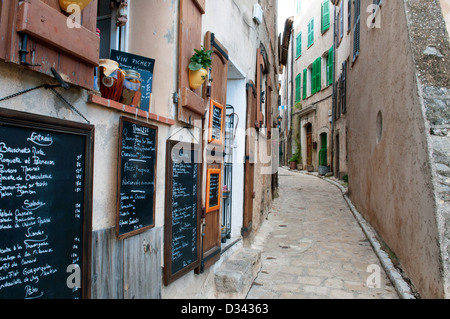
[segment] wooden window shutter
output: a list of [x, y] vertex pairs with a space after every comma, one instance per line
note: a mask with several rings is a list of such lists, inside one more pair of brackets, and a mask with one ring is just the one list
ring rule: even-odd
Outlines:
[[256, 89], [257, 97], [256, 95], [257, 103], [257, 117], [255, 125], [256, 128], [261, 128], [261, 126], [263, 122], [263, 116], [261, 107], [262, 107], [261, 97], [262, 89], [262, 85], [263, 75], [265, 67], [264, 63], [264, 59], [261, 52], [261, 48], [257, 48], [257, 54], [256, 83]]
[[353, 33], [354, 31], [353, 38], [353, 61], [356, 61], [355, 60], [359, 54], [360, 46], [360, 4], [361, 6], [360, 0], [355, 0], [355, 4], [354, 8], [355, 12], [354, 19], [354, 28]]
[[295, 88], [295, 102], [299, 102], [301, 98], [300, 92], [301, 88], [301, 75], [300, 73], [296, 76], [295, 83], [296, 87]]
[[266, 85], [266, 126], [267, 130], [268, 146], [269, 147], [271, 143], [268, 139], [271, 139], [271, 130], [272, 126], [271, 119], [272, 106], [271, 101], [272, 96], [271, 92], [273, 91], [272, 83], [270, 78], [270, 74], [267, 74]]
[[312, 82], [311, 93], [312, 95], [316, 93], [317, 91], [317, 75], [318, 77], [317, 70], [317, 58], [313, 63], [311, 74], [312, 74], [312, 79], [311, 84]]
[[300, 57], [302, 52], [301, 53], [302, 43], [302, 34], [301, 32], [297, 35], [296, 42], [296, 58]]
[[205, 111], [205, 102], [202, 96], [202, 88], [195, 90], [191, 90], [189, 84], [189, 71], [188, 67], [191, 57], [194, 53], [194, 49], [200, 49], [202, 41], [202, 16], [205, 12], [205, 0], [180, 0], [179, 25], [179, 60], [178, 85], [180, 93], [180, 97], [178, 107], [178, 120], [188, 124], [200, 126], [202, 117]]
[[346, 87], [347, 71], [347, 61], [344, 61], [342, 67], [343, 70], [342, 75], [342, 113], [346, 113], [346, 91], [347, 85]]
[[[55, 68], [66, 82], [92, 90], [94, 81], [94, 68], [98, 65], [100, 40], [96, 34], [97, 0], [92, 0], [89, 4], [81, 13], [81, 28], [69, 28], [68, 23], [68, 16], [63, 13], [57, 0], [29, 0], [25, 1], [13, 0], [3, 0], [1, 6], [0, 19], [0, 58], [10, 62], [23, 65], [31, 70], [52, 76], [51, 67]], [[22, 49], [23, 55], [18, 51]]]
[[330, 5], [329, 0], [325, 0], [322, 4], [322, 33], [324, 32], [330, 28]]
[[348, 6], [347, 10], [348, 16], [348, 28], [346, 29], [350, 30], [351, 28], [351, 16], [352, 16], [351, 14], [352, 0], [348, 0]]
[[322, 59], [320, 56], [316, 61], [316, 92], [319, 92], [321, 89], [321, 79]]
[[327, 85], [331, 85], [333, 82], [334, 63], [334, 47], [332, 46], [329, 51], [328, 58], [328, 62], [327, 69], [328, 67], [327, 77], [328, 75], [327, 81]]
[[307, 97], [307, 69], [304, 69], [303, 74], [303, 99], [304, 101]]

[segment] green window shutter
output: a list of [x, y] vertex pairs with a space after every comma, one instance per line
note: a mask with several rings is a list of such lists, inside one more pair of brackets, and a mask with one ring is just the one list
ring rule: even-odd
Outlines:
[[310, 47], [314, 42], [314, 17], [308, 24], [308, 47]]
[[301, 53], [302, 41], [302, 34], [301, 32], [297, 35], [296, 42], [296, 58], [300, 57], [302, 52]]
[[334, 54], [334, 50], [333, 46], [332, 46], [329, 51], [328, 55], [327, 74], [327, 85], [331, 85], [333, 82], [333, 78], [334, 66], [333, 62]]
[[325, 0], [322, 4], [322, 33], [329, 29], [330, 27], [330, 2], [329, 0]]
[[298, 14], [301, 10], [301, 0], [296, 0], [296, 13]]
[[299, 102], [301, 99], [301, 93], [300, 95], [301, 89], [301, 74], [299, 73], [296, 77], [295, 83], [296, 87], [295, 88], [295, 102]]
[[317, 60], [317, 87], [316, 91], [319, 92], [321, 89], [321, 82], [322, 64], [322, 59], [320, 56]]
[[307, 97], [307, 69], [304, 69], [303, 74], [303, 99], [304, 101]]
[[316, 93], [317, 85], [316, 83], [317, 73], [316, 69], [317, 61], [316, 59], [313, 63], [311, 73], [311, 93], [312, 95]]
[[319, 57], [313, 62], [313, 66], [312, 73], [313, 74], [312, 81], [312, 94], [319, 92], [321, 89], [321, 61], [322, 61], [321, 57]]

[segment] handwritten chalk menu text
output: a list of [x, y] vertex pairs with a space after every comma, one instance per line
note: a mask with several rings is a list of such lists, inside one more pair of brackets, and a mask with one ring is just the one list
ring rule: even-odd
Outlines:
[[121, 117], [120, 121], [119, 156], [119, 184], [118, 211], [116, 219], [116, 232], [119, 239], [133, 236], [150, 228], [154, 227], [155, 201], [156, 160], [157, 150], [157, 136], [158, 128], [154, 126], [127, 118]]
[[211, 99], [210, 105], [209, 116], [209, 140], [208, 138], [209, 143], [222, 144], [223, 127], [224, 117], [224, 110], [222, 105], [218, 103]]
[[89, 279], [91, 212], [91, 192], [92, 178], [90, 173], [93, 137], [93, 126], [84, 125], [16, 112], [0, 110], [0, 299], [63, 299], [84, 298], [89, 296]]
[[206, 213], [210, 212], [215, 211], [220, 209], [220, 198], [221, 176], [221, 169], [207, 169], [207, 177], [206, 200]]
[[200, 262], [200, 251], [199, 247], [200, 237], [201, 200], [200, 175], [201, 164], [199, 164], [201, 151], [200, 147], [196, 149], [194, 144], [171, 141], [167, 141], [166, 187], [165, 239], [164, 264], [164, 282], [167, 285], [198, 266]]

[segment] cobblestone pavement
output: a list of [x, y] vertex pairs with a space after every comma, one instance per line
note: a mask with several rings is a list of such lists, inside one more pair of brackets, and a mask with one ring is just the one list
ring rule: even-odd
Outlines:
[[[335, 185], [316, 177], [280, 168], [279, 173], [279, 197], [274, 200], [273, 208], [254, 240], [253, 248], [261, 250], [261, 269], [248, 294], [246, 299], [292, 299], [397, 299], [398, 295], [386, 275], [375, 253], [351, 212], [340, 191]], [[370, 284], [377, 284], [377, 279], [380, 287], [370, 288]]]

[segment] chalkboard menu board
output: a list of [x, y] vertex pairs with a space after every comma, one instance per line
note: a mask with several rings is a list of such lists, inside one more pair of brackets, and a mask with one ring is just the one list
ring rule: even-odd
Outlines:
[[0, 299], [61, 299], [88, 298], [90, 294], [90, 270], [92, 207], [92, 166], [94, 130], [93, 126], [53, 119], [45, 117], [0, 109]]
[[154, 126], [138, 121], [133, 120], [125, 117], [121, 117], [120, 122], [119, 148], [118, 197], [116, 224], [116, 233], [118, 238], [121, 239], [132, 236], [154, 227], [155, 204], [155, 186], [157, 162], [156, 160], [157, 154], [158, 128]]
[[222, 144], [223, 136], [224, 111], [223, 106], [211, 99], [210, 105], [209, 116], [209, 143]]
[[198, 266], [200, 262], [200, 251], [199, 246], [200, 236], [201, 204], [200, 171], [201, 167], [200, 160], [200, 148], [196, 149], [194, 144], [180, 142], [168, 141], [167, 146], [166, 187], [165, 223], [164, 282], [167, 285]]
[[210, 212], [215, 211], [220, 209], [220, 197], [221, 191], [220, 193], [221, 181], [221, 169], [207, 169], [207, 176], [206, 199], [206, 212]]
[[156, 60], [132, 54], [115, 50], [111, 50], [111, 54], [110, 58], [115, 61], [119, 63], [119, 67], [124, 70], [129, 69], [134, 70], [140, 73], [141, 79], [141, 95], [142, 93], [140, 108], [141, 109], [148, 112], [150, 105], [150, 99], [152, 91], [152, 84], [155, 61]]

